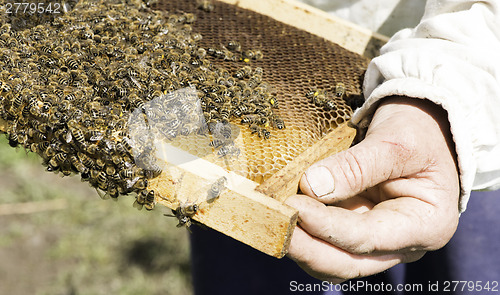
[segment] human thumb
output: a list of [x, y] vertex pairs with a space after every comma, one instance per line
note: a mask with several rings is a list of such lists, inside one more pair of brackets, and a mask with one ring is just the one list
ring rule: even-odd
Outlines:
[[324, 203], [332, 203], [346, 199], [359, 193], [384, 181], [401, 177], [403, 173], [411, 172], [405, 166], [410, 158], [412, 153], [409, 149], [398, 143], [386, 141], [382, 141], [368, 137], [363, 141], [347, 150], [336, 154], [318, 162], [309, 167], [301, 178], [300, 185], [301, 191], [305, 194], [316, 198]]

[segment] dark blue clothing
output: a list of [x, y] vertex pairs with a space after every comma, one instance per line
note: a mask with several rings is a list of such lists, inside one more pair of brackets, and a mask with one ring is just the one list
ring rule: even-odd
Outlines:
[[[193, 234], [191, 235], [193, 282], [196, 295], [217, 295], [236, 294], [241, 295], [320, 294], [471, 294], [500, 294], [500, 232], [500, 191], [493, 192], [472, 192], [467, 211], [462, 214], [457, 231], [449, 243], [439, 251], [429, 252], [417, 262], [399, 265], [381, 274], [346, 282], [344, 292], [338, 292], [303, 272], [295, 263], [287, 258], [279, 260], [261, 253], [224, 235], [211, 230], [192, 227]], [[395, 288], [397, 284], [405, 283], [407, 288], [409, 284], [421, 284], [424, 289], [414, 292], [376, 292], [363, 288], [355, 292], [349, 291], [348, 286], [357, 284], [359, 280], [363, 284], [390, 284]], [[498, 292], [490, 291], [469, 292], [466, 286], [462, 292], [463, 283], [455, 286], [455, 292], [451, 292], [453, 285], [451, 281], [481, 282], [483, 286], [488, 280], [492, 288], [496, 282]], [[298, 283], [303, 287], [316, 285], [318, 292], [299, 292]], [[439, 292], [431, 292], [428, 286], [439, 283]], [[443, 291], [447, 283], [450, 292]], [[340, 285], [336, 290], [342, 290]]]

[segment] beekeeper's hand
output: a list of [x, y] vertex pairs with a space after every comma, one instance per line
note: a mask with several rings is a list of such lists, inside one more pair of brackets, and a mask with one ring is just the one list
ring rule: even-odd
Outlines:
[[459, 215], [458, 204], [460, 189], [455, 154], [446, 112], [438, 106], [426, 100], [400, 97], [391, 97], [384, 100], [375, 113], [364, 140], [351, 148], [312, 165], [301, 179], [300, 187], [304, 195], [291, 196], [286, 203], [299, 210], [299, 222], [293, 234], [289, 252], [289, 256], [311, 275], [322, 280], [339, 283], [348, 279], [371, 275], [385, 270], [399, 263], [415, 261], [422, 257], [425, 252], [443, 247], [450, 239], [456, 230]]

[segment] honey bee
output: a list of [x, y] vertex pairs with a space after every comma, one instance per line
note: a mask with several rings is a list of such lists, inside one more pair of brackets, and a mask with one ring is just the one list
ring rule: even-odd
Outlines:
[[87, 146], [86, 150], [90, 155], [97, 156], [100, 151], [100, 150], [99, 146], [95, 143], [90, 143], [92, 144], [85, 145]]
[[264, 56], [264, 55], [260, 50], [256, 50], [254, 53], [253, 59], [255, 60], [259, 60], [263, 58]]
[[340, 82], [336, 84], [335, 89], [335, 96], [339, 98], [343, 97], [345, 93], [345, 84]]
[[254, 70], [253, 75], [258, 76], [262, 76], [263, 74], [263, 69], [260, 67], [256, 67]]
[[9, 145], [12, 147], [17, 147], [19, 143], [19, 139], [17, 134], [18, 133], [10, 131], [12, 132], [9, 133]]
[[204, 59], [207, 53], [205, 49], [203, 48], [198, 48], [195, 53], [195, 55], [199, 60]]
[[221, 139], [216, 139], [212, 140], [209, 144], [209, 146], [216, 148], [218, 148], [223, 145], [224, 145], [226, 141], [225, 141]]
[[118, 142], [115, 147], [120, 156], [125, 158], [126, 157], [130, 157], [131, 153], [131, 149], [127, 149], [124, 140], [121, 140], [123, 141]]
[[133, 94], [129, 96], [129, 100], [132, 107], [137, 108], [144, 109], [144, 104], [145, 104], [143, 100], [138, 97], [137, 94]]
[[323, 107], [324, 105], [327, 101], [327, 95], [325, 91], [318, 91], [316, 95], [316, 92], [315, 92], [313, 97], [312, 100], [315, 105], [319, 107]]
[[98, 188], [104, 191], [106, 191], [108, 187], [108, 181], [106, 173], [103, 171], [99, 171], [96, 177], [96, 179]]
[[112, 183], [109, 183], [108, 187], [107, 196], [108, 194], [111, 198], [115, 199], [119, 196], [119, 192], [116, 185]]
[[179, 131], [180, 134], [184, 136], [187, 136], [194, 132], [198, 129], [197, 123], [192, 121], [187, 121], [190, 123], [184, 123], [181, 127]]
[[75, 140], [80, 146], [85, 147], [87, 146], [85, 141], [85, 137], [83, 131], [78, 127], [76, 122], [75, 121], [72, 121], [68, 122], [68, 127], [72, 135], [72, 139], [73, 137]]
[[324, 105], [324, 108], [327, 110], [335, 110], [337, 109], [336, 102], [332, 99], [327, 99], [327, 100]]
[[320, 92], [319, 91], [315, 89], [312, 89], [308, 91], [305, 95], [305, 97], [311, 100], [312, 102], [314, 98], [314, 97], [318, 96]]
[[221, 193], [225, 190], [227, 182], [227, 178], [224, 176], [215, 181], [211, 186], [207, 194], [207, 202], [210, 203], [212, 202], [219, 197]]
[[24, 101], [24, 96], [21, 94], [20, 94], [16, 96], [14, 100], [12, 105], [16, 110], [20, 108]]
[[136, 199], [133, 204], [133, 207], [139, 210], [142, 210], [143, 207], [146, 202], [147, 192], [148, 194], [147, 190], [142, 190], [136, 194]]
[[146, 191], [144, 199], [144, 207], [149, 211], [154, 209], [155, 205], [155, 194], [153, 190], [147, 191], [148, 190], [143, 190], [142, 192]]
[[258, 123], [264, 127], [267, 127], [265, 128], [269, 127], [269, 118], [265, 116], [261, 116], [259, 121]]
[[79, 68], [79, 64], [78, 63], [75, 59], [71, 58], [68, 58], [65, 63], [69, 68], [75, 70]]
[[213, 136], [216, 138], [224, 140], [230, 139], [232, 134], [232, 130], [229, 123], [217, 122], [215, 123], [211, 123], [209, 124], [209, 128]]
[[84, 138], [85, 137], [90, 141], [96, 142], [94, 141], [101, 141], [99, 140], [103, 139], [104, 135], [101, 131], [93, 130], [88, 130], [85, 134]]
[[43, 45], [39, 47], [39, 50], [44, 53], [47, 54], [49, 54], [49, 56], [52, 52], [52, 48], [50, 48], [50, 47], [46, 45]]
[[71, 156], [70, 157], [70, 162], [77, 171], [81, 173], [85, 173], [88, 172], [89, 169], [87, 168], [77, 156], [73, 155]]
[[262, 81], [262, 79], [260, 75], [254, 75], [252, 76], [251, 76], [247, 84], [249, 88], [254, 88], [259, 85]]
[[68, 160], [64, 160], [61, 164], [59, 168], [59, 169], [62, 173], [65, 176], [69, 176], [71, 175], [73, 171], [72, 170], [71, 165]]
[[241, 121], [242, 124], [250, 124], [257, 123], [260, 119], [260, 115], [254, 114], [249, 114], [247, 115], [243, 115]]
[[146, 188], [148, 184], [148, 181], [145, 179], [138, 179], [132, 186], [132, 188], [136, 190], [142, 190]]
[[63, 153], [57, 153], [50, 159], [48, 164], [52, 169], [56, 169], [58, 167], [63, 164], [67, 157], [67, 154]]
[[196, 15], [192, 13], [186, 13], [184, 14], [185, 20], [185, 22], [189, 24], [194, 23], [196, 20]]
[[123, 180], [133, 178], [139, 176], [139, 174], [137, 171], [137, 169], [131, 168], [127, 168], [120, 170], [118, 174]]
[[230, 144], [226, 144], [220, 147], [217, 153], [219, 156], [220, 157], [227, 157], [225, 156], [234, 157], [238, 157], [240, 153], [240, 149], [231, 142]]
[[33, 142], [30, 146], [30, 150], [33, 152], [38, 154], [42, 156], [43, 154], [49, 146], [49, 142], [45, 141], [42, 142], [34, 143]]
[[[125, 162], [123, 158], [120, 155], [114, 154], [111, 157], [111, 162], [119, 168], [123, 167]], [[120, 176], [116, 173], [112, 174], [115, 175], [119, 178]], [[130, 160], [130, 158], [126, 158], [126, 160]]]
[[150, 163], [147, 168], [147, 169], [144, 170], [144, 175], [147, 179], [151, 179], [156, 177], [160, 175], [162, 172], [162, 168], [158, 165], [155, 163]]
[[191, 218], [199, 211], [199, 205], [186, 203], [187, 204], [180, 204], [174, 211], [172, 208], [172, 214], [174, 215], [168, 214], [163, 214], [166, 216], [175, 217], [177, 218], [179, 222], [177, 225], [177, 227], [187, 226], [185, 227], [189, 228], [192, 224]]
[[70, 101], [66, 100], [62, 101], [57, 107], [57, 110], [62, 113], [63, 113], [69, 110], [71, 106], [71, 105]]
[[264, 138], [265, 139], [269, 139], [270, 135], [270, 132], [266, 129], [261, 127], [256, 124], [252, 124], [251, 123], [250, 128], [252, 134], [255, 133], [260, 137]]
[[[245, 66], [240, 68], [234, 73], [235, 78], [242, 79], [249, 76], [251, 73], [252, 72], [252, 68], [249, 66]], [[241, 88], [246, 88], [244, 87], [243, 87]]]
[[279, 118], [278, 116], [274, 115], [272, 118], [272, 123], [273, 127], [274, 127], [278, 129], [284, 129], [286, 127], [284, 122], [283, 119]]
[[227, 124], [231, 115], [232, 105], [230, 101], [228, 101], [223, 104], [220, 111], [221, 121], [222, 123]]
[[241, 45], [238, 41], [232, 40], [230, 40], [227, 44], [227, 49], [233, 52], [240, 52], [241, 50]]

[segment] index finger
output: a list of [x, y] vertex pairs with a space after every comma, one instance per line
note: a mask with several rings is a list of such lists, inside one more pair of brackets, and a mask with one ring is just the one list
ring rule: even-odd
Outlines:
[[425, 253], [421, 252], [402, 253], [402, 252], [378, 255], [359, 255], [350, 253], [334, 246], [324, 241], [310, 235], [299, 227], [294, 230], [293, 237], [288, 254], [288, 257], [295, 261], [297, 264], [313, 277], [336, 284], [344, 281], [348, 279], [365, 276], [381, 272], [399, 263], [415, 261]]
[[377, 205], [370, 210], [361, 213], [334, 206], [328, 206], [309, 197], [300, 195], [290, 197], [285, 203], [299, 210], [300, 226], [311, 235], [347, 251], [351, 253], [361, 254], [399, 251], [404, 249], [423, 250], [434, 250], [443, 246], [450, 239], [456, 228], [458, 217], [453, 214], [446, 214], [439, 212], [445, 208], [437, 208], [432, 204], [410, 197], [402, 197], [385, 201]]

